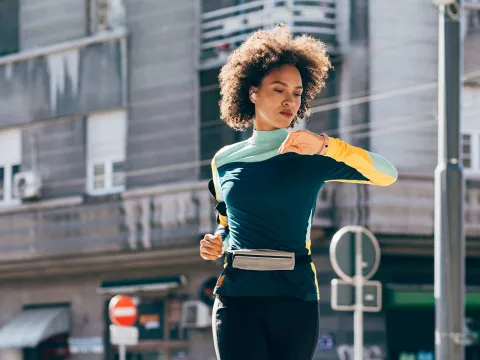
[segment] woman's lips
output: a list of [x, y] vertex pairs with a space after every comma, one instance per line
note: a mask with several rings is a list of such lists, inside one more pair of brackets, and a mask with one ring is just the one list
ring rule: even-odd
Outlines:
[[292, 117], [293, 114], [291, 112], [287, 111], [282, 111], [281, 114], [288, 118]]

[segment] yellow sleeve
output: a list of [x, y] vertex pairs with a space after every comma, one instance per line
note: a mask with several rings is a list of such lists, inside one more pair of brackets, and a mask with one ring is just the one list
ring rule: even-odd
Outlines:
[[371, 184], [381, 186], [387, 186], [392, 184], [398, 179], [398, 173], [395, 167], [387, 160], [379, 155], [351, 145], [336, 138], [330, 138], [327, 151], [324, 156], [329, 157], [354, 169], [363, 176], [366, 180], [361, 180], [357, 177], [347, 175], [348, 172], [344, 172], [346, 176], [342, 176], [342, 171], [337, 171], [328, 181], [334, 181]]

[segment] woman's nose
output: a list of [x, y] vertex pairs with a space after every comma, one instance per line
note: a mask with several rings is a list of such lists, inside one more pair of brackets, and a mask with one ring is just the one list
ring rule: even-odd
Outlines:
[[289, 96], [285, 98], [283, 102], [283, 105], [286, 106], [291, 106], [289, 105], [293, 104], [293, 98], [290, 96]]

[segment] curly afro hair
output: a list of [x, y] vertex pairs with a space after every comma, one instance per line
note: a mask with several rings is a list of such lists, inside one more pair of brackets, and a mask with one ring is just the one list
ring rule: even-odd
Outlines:
[[232, 53], [220, 72], [219, 79], [221, 99], [219, 103], [220, 107], [220, 117], [231, 127], [237, 130], [244, 130], [252, 125], [255, 112], [255, 107], [249, 98], [249, 90], [251, 86], [258, 87], [263, 79], [272, 69], [277, 68], [285, 64], [293, 65], [299, 70], [304, 88], [298, 113], [291, 124], [292, 128], [299, 118], [310, 115], [310, 102], [321, 90], [325, 85], [325, 81], [329, 70], [332, 66], [326, 52], [326, 47], [322, 42], [308, 35], [303, 35], [293, 38], [289, 28], [284, 24], [278, 24], [271, 30], [260, 30], [254, 33], [240, 46]]

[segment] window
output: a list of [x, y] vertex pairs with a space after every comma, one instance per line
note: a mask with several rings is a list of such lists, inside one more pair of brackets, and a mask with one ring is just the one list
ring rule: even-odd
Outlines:
[[471, 131], [462, 133], [461, 150], [461, 157], [463, 166], [466, 173], [480, 173], [480, 130], [476, 131]]
[[0, 0], [0, 56], [4, 56], [19, 51], [19, 11], [20, 7], [19, 0]]
[[14, 198], [13, 185], [14, 175], [21, 171], [21, 134], [20, 130], [9, 130], [0, 132], [0, 205], [19, 203], [19, 199]]
[[89, 33], [92, 34], [124, 27], [126, 19], [126, 11], [123, 0], [86, 0], [89, 28]]
[[93, 195], [102, 195], [111, 193], [122, 192], [125, 188], [125, 158], [126, 124], [126, 115], [125, 111], [118, 111], [114, 112], [91, 115], [88, 120], [87, 129], [87, 192]]

